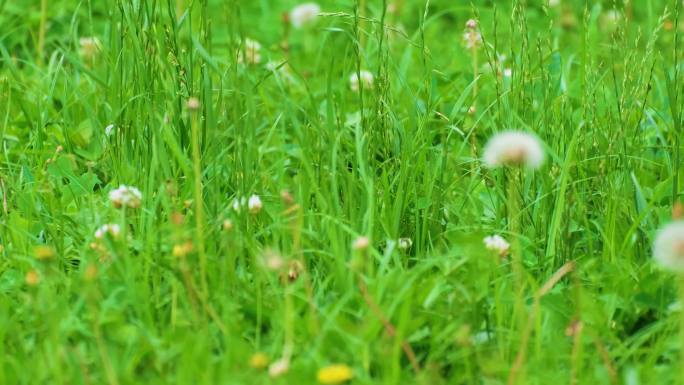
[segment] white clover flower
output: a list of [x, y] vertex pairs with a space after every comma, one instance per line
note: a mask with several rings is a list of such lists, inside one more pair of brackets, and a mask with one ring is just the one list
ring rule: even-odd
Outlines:
[[484, 244], [487, 249], [495, 252], [500, 256], [506, 256], [508, 253], [510, 248], [510, 244], [502, 237], [498, 235], [494, 235], [492, 236], [488, 236], [483, 239]]
[[679, 220], [666, 225], [657, 232], [653, 246], [653, 257], [659, 265], [668, 270], [679, 273], [684, 273], [684, 221]]
[[261, 63], [261, 44], [253, 39], [246, 38], [244, 43], [243, 50], [240, 54], [238, 58], [238, 63], [257, 64]]
[[255, 194], [254, 194], [250, 196], [250, 197], [247, 204], [250, 213], [255, 214], [259, 213], [263, 207], [263, 206], [262, 202], [259, 196]]
[[505, 131], [496, 134], [489, 140], [484, 149], [483, 161], [487, 167], [492, 168], [499, 167], [505, 165], [524, 165], [533, 169], [538, 168], [543, 164], [544, 158], [544, 152], [541, 143], [537, 137], [531, 134], [519, 131]]
[[289, 14], [289, 18], [291, 23], [294, 28], [300, 28], [309, 23], [313, 22], [318, 16], [321, 11], [320, 5], [312, 2], [301, 4], [292, 9]]
[[105, 224], [96, 230], [94, 236], [95, 238], [101, 240], [108, 234], [115, 238], [115, 239], [119, 237], [121, 232], [120, 226], [117, 224]]
[[365, 70], [360, 70], [360, 81], [359, 78], [359, 73], [355, 72], [351, 74], [349, 79], [350, 85], [350, 89], [355, 92], [359, 92], [361, 85], [365, 89], [369, 89], [373, 88], [374, 78], [373, 74], [369, 71]]
[[117, 208], [127, 207], [130, 208], [136, 208], [140, 207], [142, 196], [141, 192], [136, 188], [127, 186], [122, 184], [117, 189], [110, 191], [109, 198], [113, 205]]
[[99, 53], [101, 49], [101, 45], [100, 40], [96, 37], [83, 37], [79, 39], [80, 50], [79, 53], [82, 58], [87, 60], [91, 60]]

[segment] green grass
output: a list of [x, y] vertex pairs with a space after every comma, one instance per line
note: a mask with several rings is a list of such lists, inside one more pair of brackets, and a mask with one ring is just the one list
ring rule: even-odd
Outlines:
[[[651, 246], [656, 229], [669, 221], [684, 184], [679, 170], [682, 114], [682, 26], [678, 0], [611, 1], [564, 0], [552, 8], [535, 1], [394, 0], [394, 12], [383, 12], [390, 1], [320, 0], [324, 15], [302, 29], [287, 28], [282, 15], [299, 3], [295, 0], [115, 0], [0, 0], [0, 197], [0, 384], [315, 384], [318, 369], [338, 362], [352, 367], [354, 384], [675, 384], [683, 378], [676, 278], [652, 263]], [[539, 170], [486, 169], [480, 161], [484, 145], [492, 135], [507, 128], [533, 132], [543, 141], [548, 160]], [[107, 194], [121, 184], [139, 187], [143, 196], [139, 209], [116, 209]], [[276, 378], [248, 364], [255, 353], [264, 352], [272, 362], [291, 353], [290, 370]], [[484, 248], [483, 237], [498, 233], [513, 244], [513, 257], [501, 259]], [[465, 22], [478, 18], [485, 45], [473, 52], [462, 45]], [[232, 199], [259, 194], [264, 209], [257, 214], [232, 211]], [[375, 75], [374, 87], [357, 93], [349, 89], [349, 76], [366, 68]], [[239, 62], [247, 37], [262, 44], [260, 65]], [[96, 241], [93, 232], [107, 222], [121, 225], [122, 237]], [[91, 58], [80, 53], [79, 39], [93, 36], [102, 42]], [[360, 235], [371, 239], [369, 250], [351, 250]], [[276, 255], [285, 259], [279, 272], [266, 267]], [[295, 260], [301, 267], [295, 280], [286, 277]], [[200, 100], [196, 113], [186, 108], [191, 97]], [[614, 25], [608, 20], [612, 8], [622, 15]], [[511, 69], [511, 76], [499, 76], [491, 67]], [[410, 238], [411, 248], [398, 248], [399, 238]], [[286, 63], [273, 72], [268, 62]], [[523, 266], [516, 274], [517, 255]]]

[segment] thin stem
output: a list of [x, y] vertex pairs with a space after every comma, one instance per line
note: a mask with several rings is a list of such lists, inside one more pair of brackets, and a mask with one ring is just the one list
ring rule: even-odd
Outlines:
[[43, 62], [43, 55], [44, 49], [46, 28], [47, 8], [47, 0], [41, 0], [41, 14], [40, 19], [38, 43], [37, 50], [36, 55], [37, 53], [37, 61], [39, 64]]
[[194, 181], [195, 217], [196, 233], [197, 249], [199, 257], [200, 267], [200, 278], [203, 298], [207, 298], [208, 292], [206, 270], [206, 259], [204, 239], [204, 212], [202, 185], [202, 177], [201, 158], [199, 145], [199, 132], [197, 111], [193, 110], [191, 119], [192, 149]]

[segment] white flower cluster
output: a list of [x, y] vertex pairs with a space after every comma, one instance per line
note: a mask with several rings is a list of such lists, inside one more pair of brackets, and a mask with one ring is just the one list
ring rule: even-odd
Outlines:
[[493, 236], [488, 236], [483, 239], [486, 249], [496, 252], [500, 256], [506, 256], [508, 253], [510, 248], [510, 244], [502, 237], [498, 235], [491, 235]]
[[253, 39], [245, 38], [244, 45], [238, 57], [238, 63], [255, 64], [259, 64], [261, 61], [261, 44]]
[[121, 184], [117, 189], [110, 191], [109, 198], [113, 205], [117, 208], [139, 208], [141, 204], [142, 194], [140, 190], [134, 187], [128, 186]]
[[320, 6], [315, 3], [311, 2], [301, 4], [295, 7], [290, 11], [289, 16], [290, 22], [293, 27], [298, 29], [312, 22], [317, 18], [321, 11]]
[[248, 211], [253, 214], [257, 214], [262, 210], [263, 204], [259, 196], [253, 193], [248, 199], [244, 197], [240, 198], [241, 199], [236, 198], [233, 200], [232, 205], [233, 210], [238, 213], [242, 210], [243, 207], [247, 206]]
[[94, 235], [96, 239], [100, 240], [104, 239], [107, 234], [116, 239], [120, 236], [121, 230], [120, 226], [117, 224], [105, 224], [96, 230]]
[[361, 70], [359, 74], [355, 72], [351, 74], [349, 79], [350, 85], [350, 89], [355, 92], [359, 92], [362, 85], [364, 89], [369, 89], [373, 88], [374, 78], [373, 74], [369, 71], [365, 70]]

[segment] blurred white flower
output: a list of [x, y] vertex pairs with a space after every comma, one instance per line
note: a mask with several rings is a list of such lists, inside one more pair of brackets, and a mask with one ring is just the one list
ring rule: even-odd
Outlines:
[[407, 250], [411, 248], [412, 246], [412, 240], [409, 238], [399, 238], [398, 241], [398, 248], [401, 250]]
[[238, 58], [238, 63], [257, 64], [261, 63], [261, 44], [253, 39], [246, 38], [243, 45], [242, 50]]
[[97, 229], [94, 235], [96, 239], [103, 239], [108, 234], [112, 236], [112, 238], [118, 238], [121, 232], [120, 226], [117, 224], [105, 224], [101, 226], [101, 227]]
[[531, 168], [537, 168], [541, 166], [544, 160], [544, 152], [541, 143], [537, 137], [531, 134], [519, 131], [505, 131], [496, 134], [489, 140], [484, 149], [483, 161], [487, 167], [493, 168], [505, 165], [524, 165]]
[[495, 252], [500, 256], [506, 256], [508, 253], [510, 248], [510, 244], [502, 237], [498, 235], [491, 235], [493, 236], [488, 236], [483, 239], [484, 244], [487, 249]]
[[468, 19], [466, 23], [466, 28], [469, 29], [475, 29], [478, 27], [478, 23], [477, 20], [473, 19]]
[[268, 371], [270, 376], [275, 378], [280, 376], [286, 373], [289, 369], [289, 360], [286, 358], [281, 358], [271, 364]]
[[292, 9], [289, 15], [290, 22], [294, 28], [300, 28], [309, 23], [314, 21], [318, 16], [321, 11], [321, 9], [319, 5], [310, 1], [309, 3], [304, 3], [297, 6]]
[[599, 20], [600, 26], [604, 32], [611, 33], [616, 31], [618, 27], [621, 23], [623, 19], [623, 16], [621, 12], [615, 9], [610, 9], [605, 12], [601, 15]]
[[[355, 72], [351, 74], [349, 79], [351, 91], [358, 92], [362, 85], [364, 89], [369, 89], [373, 88], [374, 78], [373, 74], [369, 71], [365, 70], [361, 70], [359, 74]], [[360, 80], [358, 79], [360, 74]]]
[[96, 37], [83, 37], [79, 39], [80, 50], [79, 53], [82, 58], [87, 60], [91, 60], [99, 53], [101, 49], [101, 45], [100, 40]]
[[352, 245], [352, 249], [356, 251], [363, 251], [367, 249], [370, 245], [370, 241], [368, 237], [364, 236], [360, 236], [353, 241]]
[[111, 124], [105, 127], [105, 135], [107, 136], [111, 136], [113, 133], [115, 128], [114, 124]]
[[466, 23], [466, 28], [464, 32], [463, 37], [464, 44], [467, 49], [473, 49], [477, 48], [481, 45], [482, 41], [482, 37], [478, 27], [478, 22], [474, 19], [469, 19]]
[[259, 196], [254, 194], [250, 196], [250, 197], [247, 204], [250, 213], [255, 214], [260, 212], [263, 206], [262, 202]]
[[237, 213], [239, 213], [241, 210], [242, 206], [243, 206], [247, 203], [246, 198], [242, 197], [243, 198], [234, 198], [232, 204], [232, 209]]
[[141, 192], [136, 188], [127, 186], [122, 184], [117, 189], [110, 191], [109, 198], [113, 205], [117, 208], [125, 207], [132, 208], [136, 208], [140, 207], [142, 196]]
[[668, 270], [679, 273], [684, 273], [684, 221], [676, 221], [666, 225], [659, 230], [656, 235], [653, 247], [653, 254], [654, 258], [659, 265]]

